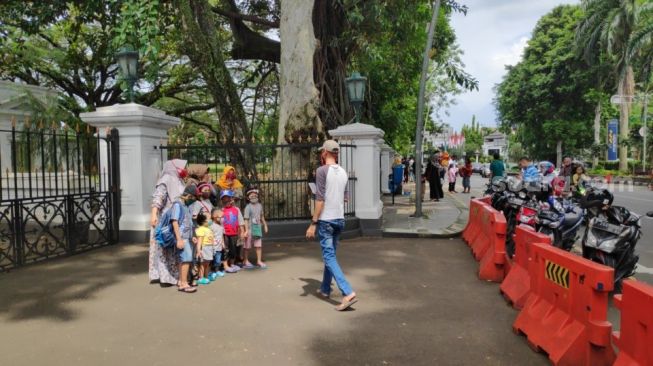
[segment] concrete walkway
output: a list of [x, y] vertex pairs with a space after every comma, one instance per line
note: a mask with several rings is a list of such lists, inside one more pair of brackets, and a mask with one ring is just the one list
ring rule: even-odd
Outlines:
[[308, 242], [284, 245], [268, 245], [265, 250], [269, 268], [230, 275], [202, 288], [195, 294], [179, 294], [175, 288], [162, 288], [156, 284], [147, 284], [147, 249], [145, 245], [124, 245], [105, 248], [77, 256], [27, 267], [0, 276], [0, 351], [3, 365], [187, 365], [196, 364], [229, 365], [546, 365], [547, 358], [530, 350], [524, 338], [511, 333], [511, 325], [517, 313], [505, 304], [495, 284], [479, 281], [476, 277], [477, 263], [470, 257], [468, 247], [458, 239], [359, 239], [343, 242], [338, 253], [342, 266], [361, 300], [352, 311], [341, 313], [332, 310], [340, 295], [327, 302], [314, 296], [322, 276], [322, 262], [317, 244]]
[[[425, 200], [422, 205], [423, 216], [419, 218], [412, 217], [415, 211], [415, 183], [408, 183], [404, 185], [404, 190], [408, 194], [394, 197], [394, 205], [392, 201], [392, 196], [384, 196], [383, 227], [383, 237], [410, 237], [443, 238], [453, 237], [460, 234], [467, 224], [468, 216], [468, 202], [471, 195], [459, 193], [453, 194], [445, 192], [444, 197], [438, 202], [434, 202], [428, 199], [429, 186], [426, 184]], [[460, 193], [463, 187], [457, 187]]]

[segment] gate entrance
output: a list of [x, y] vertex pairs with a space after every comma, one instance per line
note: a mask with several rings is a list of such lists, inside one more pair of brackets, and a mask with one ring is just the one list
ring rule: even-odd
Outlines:
[[118, 152], [119, 138], [117, 129], [109, 131], [106, 138], [99, 137], [97, 131], [89, 129], [85, 131], [73, 130], [65, 126], [37, 126], [26, 124], [18, 129], [14, 121], [11, 130], [0, 130], [0, 236], [0, 272], [47, 259], [75, 254], [94, 248], [113, 244], [118, 241], [120, 210], [120, 185]]

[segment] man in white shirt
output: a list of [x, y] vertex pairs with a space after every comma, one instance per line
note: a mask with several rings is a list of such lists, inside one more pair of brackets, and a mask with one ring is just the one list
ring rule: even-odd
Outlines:
[[306, 233], [306, 237], [310, 239], [315, 237], [316, 228], [322, 251], [323, 259], [325, 265], [323, 279], [321, 287], [318, 291], [319, 295], [329, 298], [331, 291], [331, 283], [333, 278], [343, 295], [342, 303], [335, 309], [339, 311], [346, 310], [357, 301], [356, 294], [346, 279], [337, 261], [336, 251], [340, 235], [345, 226], [344, 213], [344, 205], [348, 197], [347, 185], [348, 181], [348, 176], [345, 170], [337, 164], [339, 145], [335, 140], [326, 140], [320, 149], [321, 153], [322, 166], [317, 169], [316, 176], [316, 204], [311, 223]]

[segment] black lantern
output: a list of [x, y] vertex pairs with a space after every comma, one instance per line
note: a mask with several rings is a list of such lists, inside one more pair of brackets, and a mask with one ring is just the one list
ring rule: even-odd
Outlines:
[[128, 89], [127, 91], [130, 103], [134, 101], [134, 86], [138, 77], [138, 62], [139, 54], [132, 45], [127, 44], [120, 49], [116, 56], [118, 62], [124, 79], [128, 82]]
[[349, 100], [353, 107], [355, 112], [356, 122], [360, 122], [361, 109], [364, 99], [367, 77], [361, 76], [359, 72], [354, 72], [351, 76], [346, 79], [346, 84], [348, 95]]

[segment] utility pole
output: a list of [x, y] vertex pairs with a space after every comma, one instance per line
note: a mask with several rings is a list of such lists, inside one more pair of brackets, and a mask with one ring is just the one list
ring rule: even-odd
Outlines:
[[647, 122], [648, 106], [648, 102], [649, 94], [645, 92], [644, 96], [643, 107], [644, 111], [643, 122], [643, 159], [642, 166], [644, 171], [646, 171], [647, 155], [647, 141], [648, 129]]
[[432, 18], [429, 27], [427, 41], [424, 54], [421, 77], [419, 87], [416, 134], [415, 141], [415, 177], [416, 187], [415, 198], [416, 196], [414, 217], [422, 217], [422, 203], [421, 199], [422, 183], [421, 178], [423, 154], [422, 149], [424, 122], [424, 117], [425, 91], [431, 50], [440, 8], [441, 0], [436, 0], [433, 9]]

